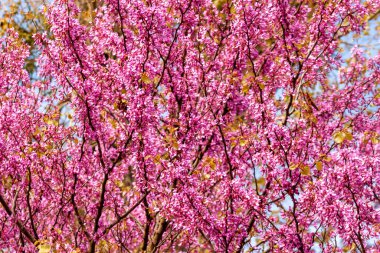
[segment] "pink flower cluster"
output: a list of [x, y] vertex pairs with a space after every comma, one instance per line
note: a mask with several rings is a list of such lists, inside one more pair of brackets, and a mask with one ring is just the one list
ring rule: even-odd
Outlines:
[[[342, 252], [380, 252], [380, 218], [380, 56], [370, 57], [356, 46], [345, 64], [339, 53], [339, 38], [351, 32], [361, 33], [369, 17], [380, 10], [380, 0], [364, 1], [352, 0], [332, 1], [270, 0], [266, 1], [236, 0], [100, 0], [88, 23], [80, 19], [80, 11], [74, 0], [55, 0], [43, 10], [50, 30], [33, 35], [40, 52], [38, 59], [38, 79], [31, 81], [23, 66], [29, 50], [11, 29], [0, 43], [0, 249], [16, 252]], [[328, 74], [338, 71], [340, 78], [334, 79]]]

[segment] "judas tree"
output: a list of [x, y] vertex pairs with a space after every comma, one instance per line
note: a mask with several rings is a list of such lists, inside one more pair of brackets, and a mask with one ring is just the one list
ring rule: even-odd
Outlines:
[[380, 56], [368, 54], [357, 45], [344, 62], [339, 38], [350, 33], [359, 34], [380, 9], [380, 0], [361, 1], [355, 0], [328, 1], [274, 0], [262, 1], [232, 0], [99, 0], [81, 13], [76, 0], [56, 0], [41, 7], [48, 30], [32, 35], [38, 51], [38, 72], [31, 77], [24, 68], [29, 50], [15, 30], [9, 29], [1, 39], [0, 95], [0, 248], [7, 252], [323, 252], [379, 252], [380, 136]]

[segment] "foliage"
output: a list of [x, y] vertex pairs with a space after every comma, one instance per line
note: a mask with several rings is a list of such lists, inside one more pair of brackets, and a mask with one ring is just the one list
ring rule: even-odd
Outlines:
[[[20, 25], [7, 28], [1, 39], [0, 98], [0, 248], [28, 252], [188, 252], [379, 252], [380, 132], [380, 56], [368, 56], [360, 47], [353, 47], [348, 62], [342, 61], [339, 38], [351, 32], [362, 33], [369, 20], [375, 18], [380, 9], [380, 1], [305, 1], [191, 0], [187, 1], [125, 0], [82, 1], [57, 0], [41, 5], [41, 18], [44, 28], [23, 33]], [[38, 48], [37, 79], [27, 74], [36, 70], [24, 69], [32, 46]], [[338, 73], [338, 79], [331, 78], [331, 73]]]
[[39, 12], [38, 7], [43, 3], [38, 0], [33, 1], [21, 0], [16, 0], [14, 1], [6, 2], [1, 5], [3, 13], [0, 19], [0, 36], [4, 36], [6, 34], [7, 30], [11, 28], [17, 32], [19, 37], [25, 43], [30, 46], [30, 53], [29, 57], [25, 61], [25, 68], [29, 73], [33, 73], [36, 69], [35, 60], [38, 55], [38, 51], [36, 49], [33, 38], [33, 34], [39, 31], [48, 30], [47, 24], [45, 20], [43, 15]]

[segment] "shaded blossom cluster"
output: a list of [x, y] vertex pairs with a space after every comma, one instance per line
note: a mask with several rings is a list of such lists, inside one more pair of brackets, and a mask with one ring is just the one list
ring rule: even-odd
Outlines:
[[[0, 60], [0, 248], [20, 252], [188, 252], [379, 252], [380, 136], [380, 56], [370, 57], [358, 47], [353, 47], [349, 60], [344, 63], [339, 52], [339, 38], [351, 32], [361, 33], [371, 16], [380, 11], [380, 1], [341, 0], [333, 1], [270, 0], [266, 1], [230, 0], [99, 0], [93, 11], [84, 18], [73, 0], [55, 0], [43, 9], [49, 27], [48, 31], [33, 35], [39, 49], [37, 78], [32, 80], [23, 68], [29, 49], [11, 28], [1, 40]], [[331, 78], [331, 73], [337, 73], [337, 79]]]

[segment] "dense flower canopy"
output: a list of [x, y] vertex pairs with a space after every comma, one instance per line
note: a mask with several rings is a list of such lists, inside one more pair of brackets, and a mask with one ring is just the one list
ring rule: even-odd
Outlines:
[[9, 29], [1, 39], [0, 100], [0, 248], [16, 252], [322, 252], [380, 252], [380, 190], [380, 55], [367, 55], [360, 47], [354, 46], [347, 61], [342, 60], [339, 39], [350, 32], [361, 34], [369, 21], [380, 9], [380, 0], [303, 1], [299, 0], [213, 0], [97, 0], [92, 9], [82, 14], [75, 0], [55, 0], [41, 8], [49, 29], [44, 32], [37, 32], [32, 36], [39, 51], [37, 77], [31, 78], [24, 66], [30, 50], [14, 30]]

